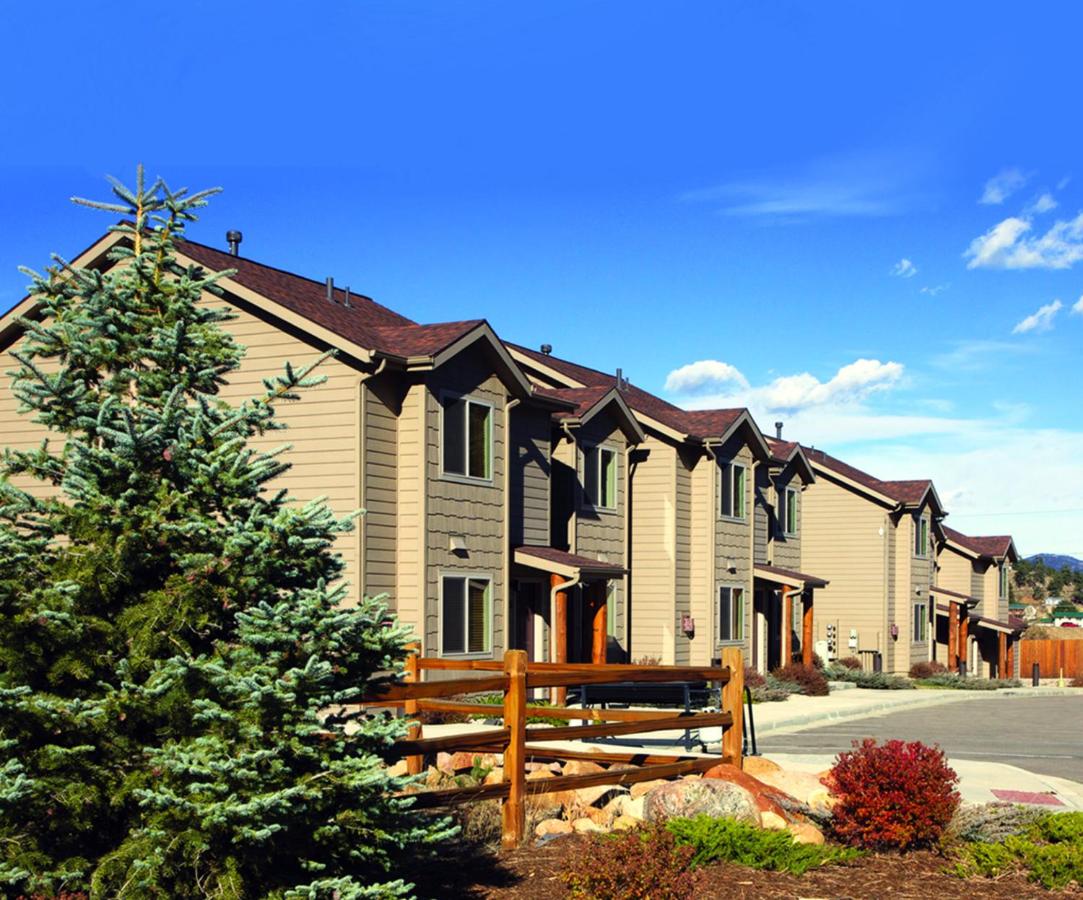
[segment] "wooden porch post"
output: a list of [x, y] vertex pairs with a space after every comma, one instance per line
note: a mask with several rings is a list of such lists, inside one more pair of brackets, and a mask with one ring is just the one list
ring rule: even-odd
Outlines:
[[953, 600], [949, 602], [947, 664], [949, 670], [958, 671], [959, 626], [958, 603]]
[[504, 655], [504, 670], [507, 680], [503, 714], [504, 724], [509, 730], [509, 742], [504, 754], [503, 771], [503, 780], [509, 784], [509, 793], [502, 806], [502, 845], [506, 848], [514, 848], [523, 841], [525, 826], [525, 799], [526, 685], [527, 663], [526, 651], [520, 650], [509, 650]]
[[811, 590], [803, 597], [802, 644], [802, 661], [805, 666], [811, 666], [813, 662], [814, 650], [813, 644], [814, 628], [814, 615], [813, 596]]
[[744, 671], [741, 648], [727, 647], [721, 650], [721, 663], [724, 668], [729, 667], [729, 681], [723, 686], [721, 700], [722, 711], [732, 713], [733, 719], [732, 725], [723, 731], [722, 746], [723, 756], [731, 759], [739, 769], [743, 766], [742, 755], [743, 733]]
[[[404, 664], [404, 680], [408, 683], [417, 683], [419, 679], [418, 655], [420, 651], [420, 642], [413, 642], [407, 645], [407, 654]], [[411, 755], [406, 757], [407, 771], [410, 775], [420, 774], [423, 766], [423, 755]], [[412, 718], [418, 714], [418, 704], [416, 700], [405, 700], [403, 709], [405, 718]], [[408, 727], [406, 737], [410, 740], [416, 740], [422, 737], [422, 725], [414, 724]]]
[[608, 630], [606, 597], [607, 589], [607, 582], [600, 581], [592, 585], [593, 602], [592, 643], [591, 659], [593, 664], [605, 664], [606, 657]]
[[1006, 670], [1007, 650], [1007, 635], [1003, 632], [998, 632], [998, 639], [997, 672], [997, 677], [1001, 679], [1013, 677], [1009, 674], [1004, 674]]
[[[968, 662], [968, 641], [969, 619], [967, 608], [964, 603], [961, 607], [961, 619], [959, 625], [959, 643], [957, 651], [961, 662]], [[968, 671], [968, 675], [973, 674]]]
[[[568, 657], [568, 594], [566, 589], [556, 592], [553, 613], [553, 636], [554, 646], [553, 658], [555, 663], [567, 663]], [[553, 702], [560, 707], [566, 704], [567, 687], [558, 687], [554, 689]], [[551, 589], [565, 581], [560, 575], [551, 574]]]
[[1013, 639], [1007, 642], [1007, 675], [1001, 677], [1011, 678], [1015, 678], [1015, 650], [1017, 639], [1013, 634]]
[[793, 605], [793, 595], [788, 587], [783, 586], [782, 591], [783, 602], [782, 606], [781, 639], [781, 665], [786, 666], [792, 662], [793, 652], [792, 647]]

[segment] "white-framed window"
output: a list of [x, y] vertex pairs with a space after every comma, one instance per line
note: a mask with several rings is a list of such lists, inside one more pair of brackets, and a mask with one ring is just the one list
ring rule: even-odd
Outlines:
[[1009, 596], [1009, 571], [1007, 561], [1001, 564], [999, 572], [999, 598], [1003, 599]]
[[929, 525], [927, 517], [921, 516], [916, 520], [915, 527], [915, 539], [914, 554], [918, 557], [927, 557], [929, 546]]
[[797, 535], [799, 522], [798, 511], [798, 492], [792, 488], [785, 488], [781, 495], [782, 507], [780, 518], [784, 535], [793, 536]]
[[928, 605], [923, 601], [914, 602], [913, 609], [913, 620], [912, 633], [914, 642], [926, 642], [928, 634]]
[[719, 586], [718, 595], [718, 606], [716, 620], [716, 640], [720, 643], [744, 640], [744, 587], [724, 586]]
[[478, 575], [459, 575], [443, 574], [440, 583], [440, 647], [442, 656], [489, 654], [492, 648], [492, 582], [490, 576]]
[[450, 395], [443, 398], [441, 403], [442, 415], [441, 433], [442, 453], [442, 472], [446, 475], [482, 480], [492, 480], [493, 438], [493, 408], [491, 404], [466, 397]]
[[617, 450], [611, 446], [600, 445], [586, 448], [584, 452], [584, 500], [587, 505], [594, 508], [613, 510], [617, 509], [618, 461]]
[[745, 519], [747, 510], [747, 471], [746, 467], [738, 463], [729, 462], [720, 464], [720, 477], [718, 505], [720, 517]]

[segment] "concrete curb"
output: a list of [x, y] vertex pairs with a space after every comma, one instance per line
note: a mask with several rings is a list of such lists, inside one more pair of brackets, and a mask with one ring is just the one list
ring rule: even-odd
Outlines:
[[797, 713], [787, 718], [762, 724], [756, 723], [756, 738], [768, 735], [806, 730], [824, 725], [862, 719], [878, 714], [939, 705], [972, 698], [975, 693], [963, 691], [945, 691], [936, 696], [915, 698], [913, 702], [875, 702], [861, 707], [831, 712], [827, 710]]

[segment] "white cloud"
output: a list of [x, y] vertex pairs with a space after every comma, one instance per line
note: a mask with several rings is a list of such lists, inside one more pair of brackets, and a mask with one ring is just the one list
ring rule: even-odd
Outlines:
[[935, 297], [947, 290], [950, 284], [939, 284], [941, 285], [927, 286], [923, 286], [919, 292], [928, 296]]
[[1009, 357], [1034, 354], [1038, 349], [1032, 344], [1015, 341], [970, 339], [953, 342], [952, 348], [948, 351], [934, 356], [931, 360], [932, 365], [940, 369], [952, 371], [980, 371], [994, 368], [1000, 370], [1004, 368]]
[[1041, 236], [1025, 236], [1033, 229], [1030, 219], [1015, 217], [1007, 218], [979, 237], [974, 239], [964, 254], [970, 269], [985, 267], [1011, 269], [1046, 268], [1061, 269], [1066, 268], [1083, 259], [1083, 212], [1070, 220], [1058, 220]]
[[1083, 295], [1071, 306], [1071, 313], [1075, 314], [1079, 314], [1083, 315]]
[[891, 268], [891, 274], [898, 277], [906, 278], [910, 278], [918, 274], [918, 269], [909, 258], [902, 258]]
[[665, 390], [678, 394], [693, 394], [728, 384], [734, 384], [748, 388], [748, 381], [737, 368], [727, 363], [715, 360], [701, 360], [681, 367], [669, 373], [665, 383]]
[[828, 381], [821, 381], [809, 372], [779, 377], [764, 385], [754, 386], [731, 379], [741, 387], [737, 390], [702, 393], [709, 382], [695, 378], [686, 378], [685, 372], [702, 364], [692, 364], [670, 372], [665, 389], [679, 396], [695, 395], [684, 404], [690, 408], [707, 408], [749, 406], [766, 413], [789, 412], [812, 407], [818, 408], [833, 404], [850, 404], [859, 402], [873, 393], [891, 388], [902, 379], [904, 368], [902, 364], [871, 359], [859, 359], [839, 369]]
[[1042, 306], [1034, 313], [1026, 317], [1016, 324], [1012, 330], [1012, 334], [1025, 334], [1033, 331], [1042, 332], [1050, 330], [1052, 326], [1052, 322], [1057, 312], [1062, 308], [1063, 304], [1059, 299]]
[[1029, 177], [1015, 167], [1004, 169], [986, 182], [983, 192], [979, 202], [988, 205], [998, 205], [1002, 203], [1025, 184]]
[[1051, 211], [1058, 206], [1057, 202], [1050, 193], [1044, 192], [1027, 206], [1024, 211], [1024, 215], [1040, 214]]

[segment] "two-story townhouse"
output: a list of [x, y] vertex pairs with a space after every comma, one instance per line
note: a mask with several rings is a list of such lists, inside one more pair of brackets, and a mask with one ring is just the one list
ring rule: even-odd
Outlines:
[[968, 673], [993, 677], [1017, 677], [1019, 656], [1014, 652], [1022, 631], [1019, 623], [1012, 624], [1009, 605], [1012, 566], [1019, 558], [1011, 536], [968, 536], [945, 525], [937, 543], [936, 614], [934, 657], [956, 671], [965, 662]]
[[906, 673], [914, 662], [930, 658], [931, 590], [934, 584], [935, 528], [945, 514], [931, 480], [882, 481], [815, 448], [803, 448], [817, 478], [804, 492], [801, 513], [803, 567], [831, 582], [817, 594], [817, 638], [826, 638], [829, 625], [835, 636], [830, 656], [859, 655], [868, 662], [878, 656], [885, 672]]
[[[509, 344], [510, 353], [540, 387], [569, 390], [619, 390], [646, 436], [630, 455], [632, 505], [628, 587], [623, 613], [622, 649], [636, 658], [657, 659], [666, 664], [706, 664], [726, 646], [738, 646], [763, 669], [781, 663], [783, 646], [799, 647], [811, 657], [811, 642], [794, 636], [768, 598], [782, 611], [785, 592], [798, 610], [799, 631], [811, 626], [813, 590], [823, 582], [799, 572], [798, 500], [794, 502], [791, 519], [773, 513], [777, 491], [783, 502], [796, 486], [813, 478], [800, 448], [788, 448], [782, 456], [773, 455], [751, 416], [745, 409], [685, 411], [629, 383], [620, 373], [609, 374], [556, 357], [548, 347], [540, 351]], [[765, 513], [763, 505], [770, 502], [772, 513]], [[770, 660], [766, 647], [776, 648]]]

